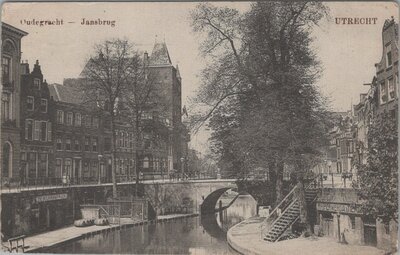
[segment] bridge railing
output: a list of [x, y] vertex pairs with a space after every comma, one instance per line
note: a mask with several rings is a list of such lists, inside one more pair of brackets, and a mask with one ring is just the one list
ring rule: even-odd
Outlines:
[[[112, 183], [111, 178], [101, 177], [72, 177], [67, 176], [63, 177], [47, 177], [29, 178], [11, 177], [13, 178], [6, 177], [2, 177], [0, 181], [0, 189], [4, 192], [18, 192], [22, 190], [28, 191], [31, 190], [37, 190], [50, 188], [80, 186], [110, 184]], [[165, 182], [181, 181], [200, 180], [207, 180], [216, 179], [215, 177], [209, 176], [187, 176], [184, 178], [163, 178], [164, 176], [159, 178], [146, 176], [142, 175], [139, 179], [139, 182], [154, 182], [154, 183], [162, 181]], [[117, 183], [129, 183], [136, 182], [136, 176], [116, 176]]]

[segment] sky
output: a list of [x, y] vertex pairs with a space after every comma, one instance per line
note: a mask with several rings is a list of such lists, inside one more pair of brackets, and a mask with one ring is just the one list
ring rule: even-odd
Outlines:
[[[38, 59], [47, 83], [62, 83], [64, 78], [73, 78], [79, 75], [86, 61], [93, 52], [93, 45], [110, 38], [126, 38], [134, 42], [139, 49], [151, 53], [155, 40], [165, 40], [174, 66], [178, 64], [183, 81], [182, 90], [183, 105], [189, 106], [189, 98], [194, 97], [200, 84], [199, 73], [205, 65], [204, 59], [200, 56], [198, 47], [202, 38], [192, 32], [189, 19], [190, 10], [198, 3], [183, 2], [177, 3], [170, 2], [128, 3], [4, 3], [2, 7], [1, 20], [29, 33], [22, 41], [22, 60], [27, 61], [32, 65]], [[398, 21], [398, 9], [394, 2], [330, 2], [326, 4], [330, 9], [330, 19], [323, 20], [313, 33], [314, 41], [313, 46], [323, 67], [323, 74], [317, 84], [324, 95], [329, 97], [332, 110], [341, 111], [349, 110], [352, 104], [356, 104], [359, 99], [359, 94], [367, 91], [368, 87], [362, 84], [371, 82], [375, 72], [374, 64], [380, 61], [382, 56], [382, 41], [381, 34], [384, 21], [392, 16]], [[376, 25], [337, 25], [334, 18], [346, 18], [344, 17], [377, 18]], [[192, 136], [191, 147], [203, 152], [207, 152], [209, 131], [203, 130]], [[115, 26], [80, 26], [83, 18], [88, 20], [97, 19], [115, 21]], [[63, 20], [64, 26], [29, 26], [26, 21], [34, 20]], [[221, 2], [215, 4], [245, 11], [249, 8], [249, 2]]]

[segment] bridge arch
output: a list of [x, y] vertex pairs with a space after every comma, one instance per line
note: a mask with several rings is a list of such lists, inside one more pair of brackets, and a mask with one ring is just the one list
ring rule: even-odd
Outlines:
[[218, 201], [222, 195], [223, 194], [228, 190], [232, 189], [232, 187], [224, 187], [226, 188], [221, 188], [216, 190], [211, 193], [206, 197], [201, 205], [201, 214], [207, 214], [214, 213], [215, 211], [215, 207]]

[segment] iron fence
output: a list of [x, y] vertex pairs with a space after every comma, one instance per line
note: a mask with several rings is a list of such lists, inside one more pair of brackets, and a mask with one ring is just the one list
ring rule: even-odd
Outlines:
[[[70, 177], [46, 177], [30, 178], [8, 177], [2, 177], [0, 183], [0, 189], [5, 192], [9, 192], [25, 190], [36, 190], [60, 187], [67, 187], [85, 185], [85, 186], [107, 184], [111, 184], [112, 182], [111, 178], [101, 177]], [[162, 176], [147, 174], [143, 175], [139, 178], [139, 183], [146, 182], [146, 183], [167, 182], [183, 181], [198, 180], [207, 180], [216, 179], [216, 177], [203, 175], [191, 176], [186, 176], [183, 178], [176, 178], [174, 175], [169, 178]], [[135, 176], [116, 176], [116, 183], [132, 183], [137, 181]]]

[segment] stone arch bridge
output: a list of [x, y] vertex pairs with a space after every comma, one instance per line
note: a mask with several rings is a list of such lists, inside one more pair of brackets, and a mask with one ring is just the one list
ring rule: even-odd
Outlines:
[[223, 193], [228, 190], [233, 188], [237, 189], [236, 180], [232, 179], [219, 179], [215, 180], [197, 180], [162, 183], [144, 183], [142, 190], [144, 196], [150, 203], [154, 209], [157, 215], [161, 215], [171, 213], [182, 210], [182, 206], [188, 213], [213, 213], [218, 200]]

